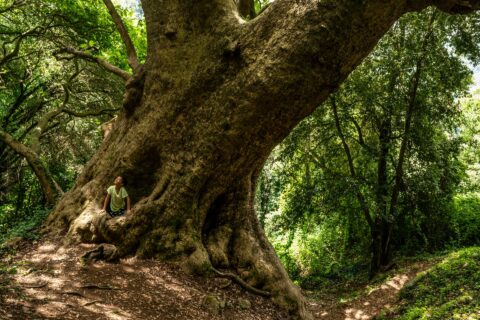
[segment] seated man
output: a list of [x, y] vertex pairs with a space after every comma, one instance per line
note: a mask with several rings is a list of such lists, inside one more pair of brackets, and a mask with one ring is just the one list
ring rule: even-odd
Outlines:
[[125, 212], [125, 203], [127, 213], [131, 212], [130, 211], [131, 201], [126, 190], [123, 186], [123, 180], [122, 176], [118, 176], [114, 181], [114, 185], [110, 186], [107, 190], [107, 194], [104, 201], [103, 210], [107, 212], [111, 217], [122, 216]]

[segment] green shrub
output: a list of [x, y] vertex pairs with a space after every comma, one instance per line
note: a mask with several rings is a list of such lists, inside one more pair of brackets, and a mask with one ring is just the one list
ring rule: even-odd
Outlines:
[[456, 196], [454, 200], [450, 215], [452, 232], [453, 242], [452, 244], [459, 246], [467, 246], [480, 244], [480, 197], [477, 193], [465, 194], [467, 195]]
[[402, 290], [400, 294], [402, 301], [399, 308], [393, 318], [403, 320], [426, 319], [438, 320], [453, 319], [479, 319], [480, 313], [480, 247], [473, 247], [455, 252], [451, 254], [441, 262], [419, 276]]
[[17, 213], [5, 206], [1, 206], [0, 209], [0, 244], [3, 243], [9, 239], [15, 237], [20, 237], [31, 240], [36, 239], [39, 237], [37, 230], [42, 223], [43, 223], [48, 215], [49, 211], [48, 209], [36, 207], [37, 208], [25, 209], [22, 213]]

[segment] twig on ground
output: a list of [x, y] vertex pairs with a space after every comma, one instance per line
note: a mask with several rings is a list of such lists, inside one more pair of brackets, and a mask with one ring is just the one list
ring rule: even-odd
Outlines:
[[22, 284], [20, 285], [24, 288], [41, 288], [46, 286], [47, 285], [46, 281], [45, 283], [35, 284]]
[[78, 288], [89, 289], [93, 289], [110, 290], [123, 290], [120, 288], [113, 287], [109, 285], [102, 285], [90, 284], [86, 284], [81, 286]]
[[61, 294], [75, 295], [76, 296], [84, 297], [84, 295], [76, 291], [62, 291]]

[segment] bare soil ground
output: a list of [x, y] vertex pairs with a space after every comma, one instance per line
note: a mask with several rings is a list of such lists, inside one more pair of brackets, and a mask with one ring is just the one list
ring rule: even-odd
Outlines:
[[[236, 284], [227, 279], [215, 277], [206, 278], [191, 276], [184, 273], [178, 267], [153, 260], [144, 260], [133, 258], [121, 259], [119, 263], [96, 262], [86, 265], [81, 264], [79, 257], [96, 246], [84, 244], [74, 247], [61, 247], [59, 239], [30, 243], [22, 242], [15, 255], [8, 257], [2, 262], [2, 266], [13, 266], [7, 271], [0, 272], [0, 319], [90, 319], [113, 319], [117, 320], [136, 319], [155, 320], [184, 319], [215, 320], [219, 319], [264, 320], [288, 319], [287, 315], [283, 313], [268, 299], [247, 292]], [[425, 270], [431, 263], [416, 262], [411, 264], [400, 272], [394, 272], [384, 281], [375, 285], [366, 285], [349, 289], [345, 288], [337, 292], [317, 293], [307, 293], [309, 307], [315, 319], [336, 320], [362, 320], [371, 319], [383, 309], [396, 304], [398, 291], [420, 271]], [[354, 298], [338, 298], [348, 292], [358, 292]]]
[[81, 265], [79, 258], [84, 252], [93, 249], [96, 245], [83, 245], [67, 248], [58, 245], [59, 241], [45, 241], [29, 245], [19, 250], [15, 256], [9, 259], [8, 264], [17, 266], [15, 274], [0, 274], [0, 319], [89, 319], [113, 319], [117, 320], [130, 319], [210, 319], [233, 319], [270, 320], [285, 319], [286, 315], [279, 311], [270, 300], [247, 292], [237, 285], [224, 278], [202, 278], [187, 275], [176, 267], [153, 260], [144, 260], [133, 258], [122, 259], [119, 263], [96, 262], [88, 265]]

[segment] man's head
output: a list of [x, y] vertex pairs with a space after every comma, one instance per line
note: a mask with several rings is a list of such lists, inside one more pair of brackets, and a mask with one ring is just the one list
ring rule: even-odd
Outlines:
[[117, 176], [114, 181], [115, 186], [119, 187], [123, 186], [123, 177], [121, 176]]

